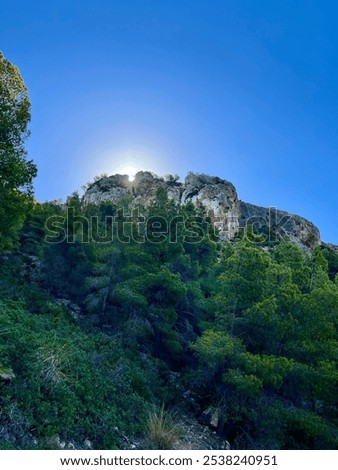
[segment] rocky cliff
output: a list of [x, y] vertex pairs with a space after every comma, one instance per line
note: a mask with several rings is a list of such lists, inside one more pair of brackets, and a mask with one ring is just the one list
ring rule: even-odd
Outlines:
[[155, 199], [158, 189], [163, 187], [167, 192], [168, 198], [181, 205], [191, 202], [197, 207], [204, 207], [213, 222], [219, 229], [221, 238], [230, 240], [234, 240], [242, 230], [249, 226], [264, 234], [268, 241], [284, 238], [291, 240], [306, 249], [312, 248], [320, 243], [320, 237], [319, 230], [310, 222], [302, 217], [272, 208], [266, 208], [239, 201], [235, 187], [231, 183], [218, 177], [189, 173], [183, 183], [174, 178], [161, 178], [149, 172], [137, 172], [134, 180], [130, 182], [127, 175], [115, 175], [104, 177], [90, 185], [87, 189], [83, 197], [84, 202], [97, 204], [101, 202], [111, 202], [117, 204], [127, 197], [132, 198], [130, 204], [134, 206], [140, 204], [146, 207]]

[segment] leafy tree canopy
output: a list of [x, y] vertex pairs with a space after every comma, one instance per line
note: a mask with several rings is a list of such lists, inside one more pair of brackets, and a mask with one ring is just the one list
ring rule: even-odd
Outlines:
[[11, 245], [16, 236], [17, 231], [21, 226], [24, 220], [25, 214], [32, 202], [32, 181], [37, 172], [35, 164], [27, 158], [24, 143], [29, 134], [28, 125], [30, 118], [30, 102], [27, 89], [17, 67], [10, 63], [0, 51], [0, 249]]

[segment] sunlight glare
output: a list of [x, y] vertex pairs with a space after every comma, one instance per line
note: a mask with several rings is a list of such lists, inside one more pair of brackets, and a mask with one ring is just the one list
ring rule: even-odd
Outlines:
[[134, 181], [135, 177], [135, 176], [138, 171], [135, 167], [131, 166], [123, 166], [119, 171], [119, 173], [128, 175], [128, 179], [130, 182]]

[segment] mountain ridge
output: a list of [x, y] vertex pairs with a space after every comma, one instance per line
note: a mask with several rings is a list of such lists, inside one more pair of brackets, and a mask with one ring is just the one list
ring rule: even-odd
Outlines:
[[132, 197], [131, 206], [142, 205], [146, 207], [156, 199], [157, 192], [161, 188], [167, 192], [168, 198], [180, 206], [190, 202], [197, 207], [203, 207], [214, 225], [218, 228], [221, 239], [232, 241], [238, 237], [239, 233], [250, 226], [260, 233], [263, 233], [268, 240], [287, 239], [295, 243], [305, 250], [312, 249], [321, 243], [319, 229], [310, 221], [303, 217], [272, 207], [263, 207], [242, 201], [238, 197], [237, 190], [232, 183], [219, 177], [189, 172], [184, 181], [180, 183], [177, 176], [168, 175], [164, 178], [147, 171], [141, 171], [135, 174], [134, 180], [130, 181], [128, 175], [117, 174], [109, 176], [104, 176], [88, 186], [83, 197], [83, 202], [89, 204], [97, 204], [103, 202], [121, 203], [127, 196]]

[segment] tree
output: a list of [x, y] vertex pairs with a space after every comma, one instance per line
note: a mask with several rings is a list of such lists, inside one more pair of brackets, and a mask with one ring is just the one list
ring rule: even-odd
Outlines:
[[214, 301], [215, 319], [206, 319], [201, 325], [202, 334], [190, 347], [200, 363], [193, 387], [209, 403], [218, 403], [221, 424], [223, 422], [233, 448], [258, 448], [328, 449], [337, 447], [335, 430], [336, 398], [335, 389], [338, 377], [336, 364], [338, 295], [337, 285], [328, 276], [328, 263], [323, 250], [317, 249], [310, 255], [305, 255], [297, 246], [283, 241], [268, 253], [242, 242], [226, 248], [216, 270], [215, 291], [211, 290]]
[[97, 262], [93, 266], [93, 271], [91, 276], [87, 277], [86, 282], [89, 293], [87, 295], [85, 301], [86, 306], [89, 313], [96, 313], [98, 316], [101, 329], [106, 316], [115, 293], [115, 285], [117, 280], [116, 263], [119, 253], [118, 251], [110, 246], [103, 246], [100, 251]]
[[31, 160], [27, 160], [27, 154], [23, 144], [29, 135], [28, 126], [30, 119], [30, 102], [27, 89], [17, 67], [10, 63], [0, 51], [0, 249], [11, 246], [16, 237], [18, 229], [22, 226], [28, 207], [32, 204], [33, 187], [31, 182], [37, 173], [36, 166]]

